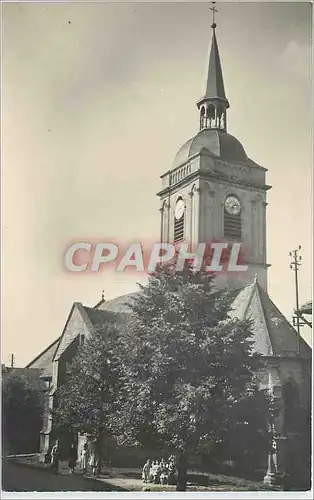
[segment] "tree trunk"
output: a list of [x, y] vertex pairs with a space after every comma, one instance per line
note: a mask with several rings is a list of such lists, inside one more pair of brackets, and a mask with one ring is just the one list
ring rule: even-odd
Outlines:
[[186, 491], [187, 481], [187, 458], [185, 453], [181, 453], [178, 460], [178, 475], [177, 482], [176, 491]]

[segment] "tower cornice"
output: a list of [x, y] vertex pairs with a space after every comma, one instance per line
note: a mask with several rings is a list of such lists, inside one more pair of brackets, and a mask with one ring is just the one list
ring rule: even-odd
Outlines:
[[157, 196], [163, 196], [174, 192], [180, 189], [184, 186], [192, 182], [196, 179], [209, 180], [217, 182], [226, 185], [230, 185], [232, 179], [232, 186], [240, 188], [243, 187], [252, 191], [266, 192], [272, 188], [272, 186], [265, 184], [262, 185], [255, 183], [248, 182], [244, 180], [240, 180], [220, 175], [217, 175], [217, 173], [212, 173], [200, 170], [197, 170], [191, 174], [183, 179], [174, 184], [169, 185], [157, 193]]

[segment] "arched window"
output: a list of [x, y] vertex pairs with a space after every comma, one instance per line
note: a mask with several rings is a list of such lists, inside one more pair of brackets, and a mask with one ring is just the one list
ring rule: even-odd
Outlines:
[[233, 195], [229, 195], [226, 199], [224, 205], [224, 237], [230, 240], [235, 240], [240, 242], [242, 237], [242, 228], [241, 217], [242, 207], [240, 202], [237, 197]]
[[294, 381], [290, 380], [286, 381], [283, 387], [284, 414], [284, 429], [286, 433], [298, 431], [300, 422], [299, 421], [300, 412], [299, 409], [299, 396], [297, 388]]
[[206, 127], [205, 118], [205, 108], [206, 107], [202, 106], [200, 114], [200, 129], [204, 129], [202, 128]]
[[177, 200], [174, 213], [174, 243], [179, 242], [183, 240], [184, 238], [185, 216], [185, 205], [183, 200], [181, 196]]
[[217, 119], [219, 128], [223, 129], [225, 125], [224, 120], [224, 109], [222, 107], [218, 107], [217, 112]]
[[216, 124], [215, 115], [215, 107], [213, 105], [209, 105], [207, 110], [207, 114], [209, 121], [208, 127], [209, 126], [211, 128], [215, 128]]

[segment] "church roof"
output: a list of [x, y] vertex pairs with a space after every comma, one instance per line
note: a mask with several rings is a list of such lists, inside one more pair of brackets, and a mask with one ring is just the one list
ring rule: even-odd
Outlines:
[[[100, 309], [88, 307], [76, 302], [73, 305], [69, 315], [59, 342], [56, 348], [53, 360], [58, 360], [60, 357], [78, 336], [82, 334], [84, 335], [92, 333], [95, 328], [101, 328], [109, 322], [121, 323], [124, 319], [123, 311], [113, 311], [109, 309]], [[103, 307], [105, 302], [100, 305]]]
[[[236, 317], [240, 319], [252, 319], [252, 331], [253, 351], [265, 356], [287, 356], [294, 355], [297, 350], [297, 335], [296, 331], [275, 305], [265, 291], [255, 282], [238, 290], [232, 304], [232, 308], [231, 317]], [[307, 343], [301, 338], [300, 341], [300, 354], [310, 355], [311, 349]]]
[[[122, 313], [130, 312], [129, 303], [136, 294], [137, 293], [130, 293], [132, 294], [123, 295], [107, 301], [102, 300], [97, 306], [93, 308], [85, 306], [79, 303], [74, 303], [67, 319], [62, 335], [59, 337], [26, 366], [26, 368], [36, 368], [43, 370], [43, 374], [49, 376], [51, 373], [51, 364], [57, 353], [57, 351], [62, 351], [70, 344], [73, 339], [72, 336], [66, 340], [64, 334], [74, 309], [79, 309], [80, 312], [87, 320], [89, 327], [94, 326], [100, 326], [109, 320], [122, 320]], [[74, 332], [74, 337], [76, 336], [77, 332]]]
[[120, 315], [118, 313], [107, 310], [102, 310], [94, 308], [83, 306], [83, 307], [89, 318], [91, 322], [94, 327], [101, 327], [108, 323], [108, 321], [115, 321], [119, 320]]
[[132, 293], [126, 294], [115, 298], [108, 301], [106, 301], [100, 305], [99, 309], [105, 311], [110, 311], [116, 313], [128, 313], [132, 312], [130, 307], [132, 303], [138, 294], [138, 292], [134, 292]]
[[214, 155], [222, 160], [236, 162], [248, 162], [249, 160], [242, 145], [235, 137], [223, 130], [219, 129], [204, 129], [195, 136], [187, 141], [179, 150], [175, 158], [173, 168], [176, 168], [189, 160], [193, 156], [200, 153], [204, 148], [210, 154]]
[[[241, 319], [252, 319], [253, 345], [253, 350], [264, 356], [277, 356], [292, 355], [296, 353], [297, 343], [297, 332], [276, 306], [265, 291], [254, 281], [253, 283], [240, 288], [231, 293], [232, 301], [230, 317]], [[106, 302], [101, 306], [101, 309], [118, 313], [125, 313], [126, 318], [131, 311], [130, 306], [139, 293], [130, 293]], [[306, 355], [311, 353], [311, 348], [301, 337], [300, 342], [300, 353]]]
[[[264, 290], [255, 282], [231, 292], [232, 303], [230, 314], [230, 318], [247, 319], [252, 319], [252, 331], [253, 351], [265, 356], [290, 356], [296, 354], [297, 344], [297, 335], [296, 331], [275, 305]], [[92, 331], [93, 327], [102, 326], [109, 321], [128, 322], [131, 311], [130, 306], [139, 293], [130, 293], [102, 303], [99, 308], [91, 308], [78, 303], [74, 303], [61, 336], [33, 361], [27, 365], [27, 368], [42, 368], [42, 376], [52, 376], [52, 361], [57, 360], [68, 347], [76, 340], [78, 335], [82, 332]], [[311, 347], [301, 338], [300, 343], [300, 355], [311, 356]], [[75, 328], [68, 328], [70, 321], [74, 321]]]
[[56, 350], [57, 345], [60, 340], [61, 337], [59, 337], [43, 351], [33, 360], [26, 366], [26, 368], [39, 369], [44, 369], [51, 363]]

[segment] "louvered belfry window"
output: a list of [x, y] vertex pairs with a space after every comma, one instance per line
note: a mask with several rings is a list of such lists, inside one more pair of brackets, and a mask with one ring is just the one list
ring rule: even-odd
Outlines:
[[185, 217], [185, 213], [183, 213], [180, 219], [174, 219], [174, 243], [182, 241], [184, 238], [184, 227]]
[[240, 241], [241, 239], [242, 234], [241, 227], [241, 213], [234, 215], [229, 214], [225, 209], [224, 212], [224, 237], [229, 239], [231, 240], [235, 240]]

